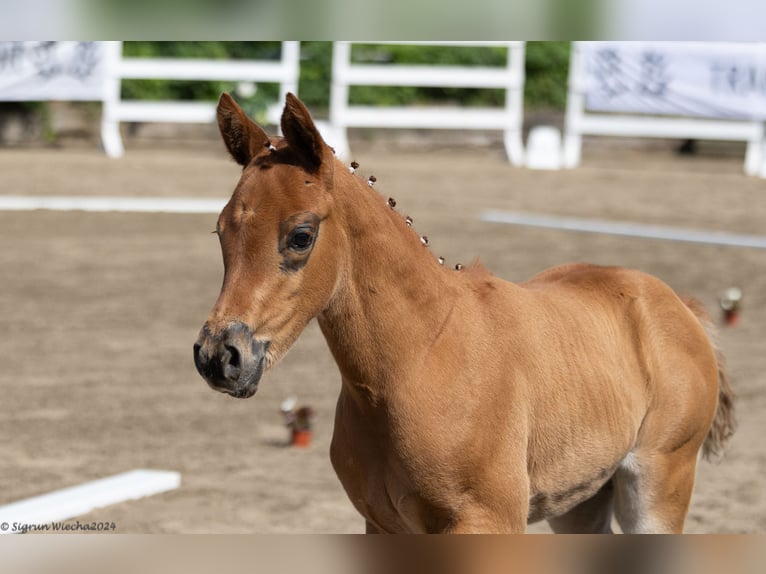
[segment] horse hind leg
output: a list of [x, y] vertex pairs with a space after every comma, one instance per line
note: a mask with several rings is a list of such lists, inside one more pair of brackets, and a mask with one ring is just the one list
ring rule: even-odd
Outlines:
[[614, 476], [615, 490], [615, 516], [624, 533], [682, 533], [692, 494], [699, 452], [708, 434], [715, 410], [718, 391], [718, 373], [711, 353], [691, 362], [689, 353], [670, 353], [671, 346], [667, 344], [663, 357], [664, 365], [655, 369], [653, 380], [654, 407], [645, 416], [632, 451], [624, 458]]
[[547, 520], [555, 533], [586, 534], [612, 534], [612, 519], [614, 515], [622, 531], [627, 534], [638, 533], [682, 533], [691, 497], [695, 477], [697, 457], [696, 449], [683, 449], [672, 453], [652, 453], [644, 457], [632, 453], [628, 455], [613, 477], [592, 497], [560, 516]]
[[617, 521], [624, 533], [682, 533], [692, 493], [696, 470], [697, 456], [696, 449], [686, 449], [667, 453], [649, 452], [643, 456], [633, 453], [628, 455], [614, 476], [615, 494], [615, 513]]
[[555, 533], [580, 534], [608, 534], [612, 533], [611, 525], [612, 521], [614, 492], [612, 480], [610, 480], [593, 496], [559, 517], [547, 519], [549, 524]]

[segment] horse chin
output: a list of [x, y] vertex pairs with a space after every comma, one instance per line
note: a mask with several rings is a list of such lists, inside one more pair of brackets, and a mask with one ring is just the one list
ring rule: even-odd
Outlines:
[[259, 380], [253, 381], [246, 381], [238, 384], [232, 387], [212, 386], [214, 390], [238, 399], [246, 399], [255, 395], [259, 387]]
[[216, 389], [232, 397], [239, 399], [246, 399], [252, 397], [257, 392], [258, 388], [258, 383], [250, 386], [241, 387], [237, 389]]

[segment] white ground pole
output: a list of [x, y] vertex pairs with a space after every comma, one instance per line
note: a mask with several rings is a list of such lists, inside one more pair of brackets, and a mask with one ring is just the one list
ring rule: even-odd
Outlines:
[[601, 220], [496, 210], [483, 210], [479, 216], [481, 221], [551, 229], [606, 234], [652, 239], [656, 239], [716, 245], [766, 249], [766, 236], [681, 228], [625, 222], [613, 222]]
[[124, 197], [74, 196], [0, 196], [0, 211], [21, 211], [44, 210], [67, 211], [110, 212], [202, 214], [209, 213], [219, 214], [228, 200], [222, 199], [188, 198]]
[[138, 469], [123, 473], [8, 504], [0, 507], [0, 534], [8, 534], [20, 532], [20, 525], [49, 525], [53, 522], [66, 520], [83, 515], [95, 509], [126, 501], [133, 500], [176, 489], [180, 486], [181, 476], [179, 472]]

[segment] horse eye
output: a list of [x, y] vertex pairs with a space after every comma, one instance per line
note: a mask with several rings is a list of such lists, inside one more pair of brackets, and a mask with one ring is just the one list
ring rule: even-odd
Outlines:
[[308, 249], [311, 245], [313, 241], [313, 234], [307, 231], [296, 231], [291, 237], [289, 241], [289, 247], [294, 250], [301, 251]]

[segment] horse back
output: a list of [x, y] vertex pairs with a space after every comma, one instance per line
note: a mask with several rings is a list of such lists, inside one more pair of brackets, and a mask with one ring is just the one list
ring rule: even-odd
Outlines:
[[[617, 378], [637, 379], [649, 395], [672, 391], [679, 386], [680, 371], [688, 371], [697, 382], [696, 392], [705, 391], [700, 386], [710, 387], [711, 392], [717, 388], [717, 368], [714, 348], [697, 312], [669, 286], [658, 278], [640, 271], [618, 267], [606, 267], [587, 264], [569, 264], [544, 271], [520, 286], [527, 292], [529, 303], [547, 330], [558, 331], [557, 343], [566, 345], [577, 339], [575, 349], [581, 351], [581, 357], [612, 371], [612, 384], [617, 384]], [[670, 389], [662, 388], [669, 383]]]

